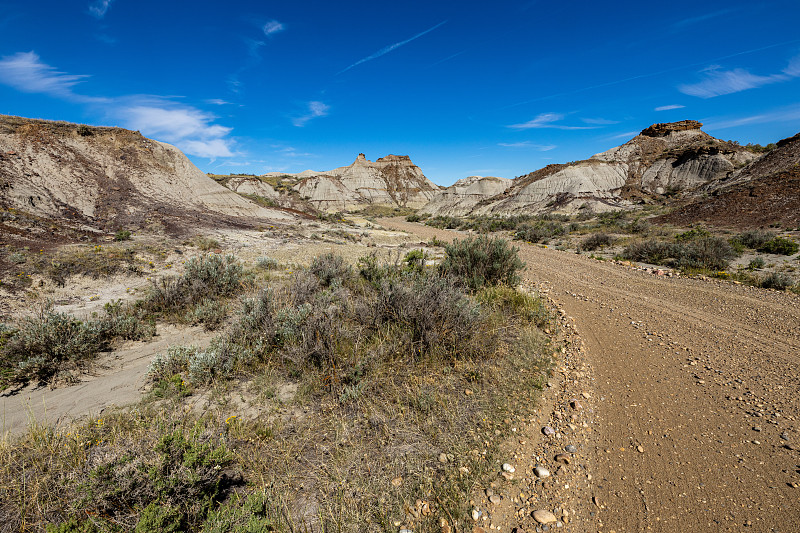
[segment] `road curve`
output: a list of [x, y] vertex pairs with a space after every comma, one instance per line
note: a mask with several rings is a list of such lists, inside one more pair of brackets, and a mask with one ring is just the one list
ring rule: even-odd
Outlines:
[[[569, 525], [572, 530], [629, 532], [731, 531], [800, 532], [800, 296], [719, 282], [657, 276], [633, 268], [532, 245], [520, 245], [521, 258], [527, 263], [525, 277], [545, 290], [573, 318], [595, 376], [594, 406], [595, 421], [591, 441], [592, 492], [598, 503], [584, 502], [592, 510], [586, 523]], [[395, 219], [385, 225], [429, 238], [447, 239], [455, 234]]]

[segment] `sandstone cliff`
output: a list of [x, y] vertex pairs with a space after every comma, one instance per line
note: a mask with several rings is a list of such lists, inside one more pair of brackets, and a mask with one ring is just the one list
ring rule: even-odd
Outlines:
[[324, 172], [313, 174], [310, 170], [297, 175], [289, 175], [300, 179], [292, 188], [316, 208], [322, 211], [354, 211], [373, 205], [419, 208], [426, 204], [439, 188], [425, 177], [420, 168], [413, 164], [408, 156], [389, 155], [374, 161], [367, 160], [364, 154], [359, 154], [358, 158], [350, 165]]
[[154, 222], [165, 226], [190, 227], [211, 218], [216, 220], [249, 218], [253, 219], [292, 220], [293, 216], [283, 212], [261, 207], [215, 182], [195, 166], [176, 147], [143, 137], [140, 133], [118, 128], [80, 126], [76, 124], [0, 116], [0, 207], [14, 208], [39, 217], [60, 220], [94, 230], [109, 231], [125, 227], [130, 228]]

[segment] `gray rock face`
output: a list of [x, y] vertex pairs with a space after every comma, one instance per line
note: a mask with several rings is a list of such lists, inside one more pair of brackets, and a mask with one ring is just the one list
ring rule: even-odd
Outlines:
[[182, 152], [173, 146], [143, 137], [140, 133], [119, 128], [94, 127], [0, 115], [0, 203], [45, 218], [79, 218], [82, 224], [94, 228], [106, 228], [129, 224], [137, 225], [155, 213], [161, 218], [172, 215], [186, 219], [186, 215], [200, 218], [216, 215], [265, 218], [275, 220], [290, 220], [295, 217], [282, 212], [261, 207], [217, 183], [190, 162]]
[[701, 131], [701, 123], [694, 121], [682, 121], [677, 123], [655, 124], [624, 144], [593, 156], [589, 159], [564, 165], [552, 165], [513, 180], [505, 190], [492, 196], [470, 197], [468, 201], [454, 201], [458, 189], [448, 193], [443, 191], [422, 211], [435, 215], [463, 215], [475, 214], [504, 216], [542, 213], [548, 211], [573, 212], [582, 208], [589, 208], [596, 212], [628, 208], [638, 201], [668, 196], [690, 196], [709, 184], [725, 179], [759, 156], [734, 143], [718, 140]]
[[426, 204], [434, 195], [440, 189], [423, 175], [421, 169], [412, 163], [408, 156], [389, 155], [374, 161], [367, 160], [363, 153], [359, 155], [355, 162], [347, 166], [316, 174], [306, 173], [294, 187], [297, 192], [316, 208], [325, 211], [338, 211], [357, 210], [372, 205], [419, 208]]
[[272, 186], [255, 177], [251, 178], [247, 177], [233, 177], [225, 184], [228, 188], [240, 194], [254, 195], [270, 199], [277, 199], [279, 195]]
[[513, 180], [507, 178], [471, 176], [457, 181], [452, 185], [436, 192], [430, 202], [422, 208], [420, 212], [438, 215], [461, 215], [472, 211], [478, 203], [482, 201], [502, 193], [512, 184]]

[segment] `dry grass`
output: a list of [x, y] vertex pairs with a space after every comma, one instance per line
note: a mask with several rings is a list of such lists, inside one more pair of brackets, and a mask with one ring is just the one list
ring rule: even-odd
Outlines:
[[[457, 521], [460, 530], [469, 523], [468, 494], [499, 469], [499, 444], [511, 434], [512, 421], [529, 418], [549, 373], [552, 348], [540, 329], [550, 321], [540, 300], [507, 287], [490, 287], [471, 295], [429, 272], [409, 272], [400, 266], [372, 264], [368, 280], [331, 256], [318, 259], [311, 271], [296, 272], [246, 299], [237, 318], [207, 351], [187, 350], [157, 368], [153, 393], [138, 407], [60, 430], [35, 426], [22, 438], [0, 445], [0, 531], [41, 530], [49, 523], [110, 530], [142, 529], [212, 531], [397, 531], [398, 522], [418, 532], [440, 531], [439, 520]], [[192, 368], [214, 356], [212, 371], [192, 374]], [[201, 409], [183, 409], [203, 398], [211, 404]]]

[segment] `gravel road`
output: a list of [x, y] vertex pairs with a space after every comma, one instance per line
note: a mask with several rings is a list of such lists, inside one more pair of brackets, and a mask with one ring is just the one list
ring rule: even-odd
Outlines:
[[[571, 531], [637, 532], [642, 531], [739, 531], [800, 532], [800, 296], [714, 281], [658, 276], [625, 266], [536, 246], [521, 245], [521, 257], [527, 264], [526, 279], [542, 289], [573, 318], [576, 330], [585, 343], [586, 363], [594, 369], [593, 426], [589, 440], [592, 500], [582, 502], [584, 522], [568, 524]], [[427, 238], [449, 239], [455, 234], [394, 219], [383, 224]]]

